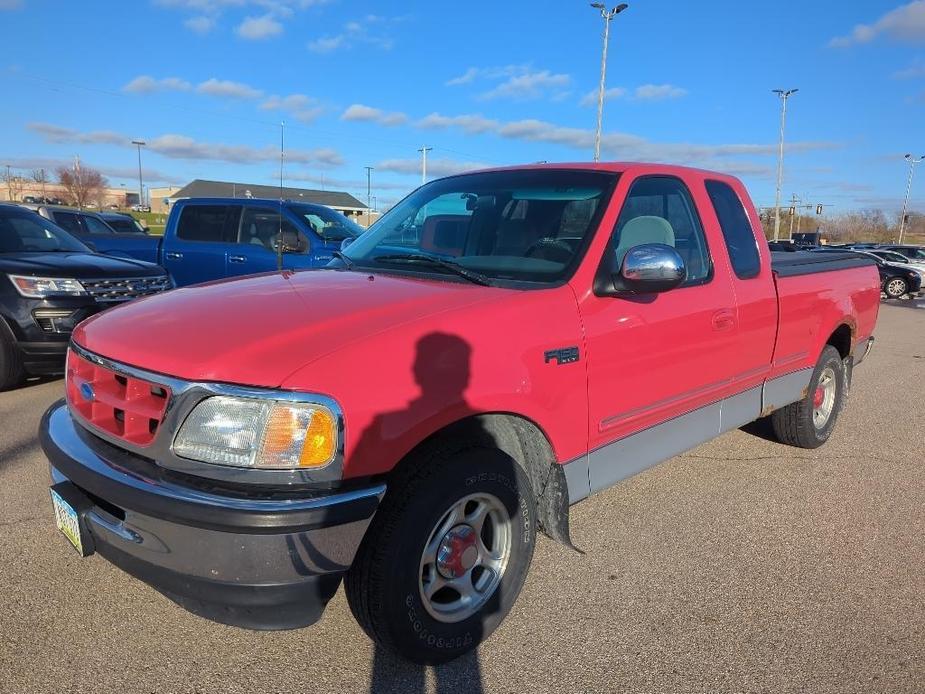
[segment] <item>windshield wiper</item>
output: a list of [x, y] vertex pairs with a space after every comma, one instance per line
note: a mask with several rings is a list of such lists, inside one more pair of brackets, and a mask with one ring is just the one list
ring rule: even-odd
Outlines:
[[341, 251], [337, 250], [332, 251], [332, 255], [343, 262], [347, 270], [351, 269], [357, 264], [347, 256]]
[[481, 273], [468, 269], [452, 261], [442, 258], [425, 254], [388, 254], [377, 256], [372, 260], [390, 262], [404, 262], [430, 265], [448, 270], [476, 284], [487, 286], [493, 285], [491, 279]]

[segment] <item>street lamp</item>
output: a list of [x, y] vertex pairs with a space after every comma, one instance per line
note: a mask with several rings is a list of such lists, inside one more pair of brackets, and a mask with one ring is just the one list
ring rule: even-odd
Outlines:
[[144, 205], [143, 188], [141, 158], [141, 147], [146, 145], [146, 142], [141, 140], [133, 140], [132, 144], [137, 145], [138, 155], [139, 190], [139, 206]]
[[600, 156], [603, 106], [605, 90], [606, 66], [609, 37], [609, 28], [611, 20], [617, 15], [628, 8], [628, 4], [622, 3], [608, 11], [602, 2], [592, 2], [590, 6], [600, 11], [605, 27], [604, 31], [598, 104], [594, 151], [594, 161], [599, 162]]
[[909, 162], [909, 174], [901, 217], [901, 223], [898, 241], [902, 245], [907, 210], [916, 164], [920, 163], [925, 159], [925, 155], [915, 158], [910, 154], [906, 153], [903, 158]]
[[774, 238], [775, 242], [779, 240], [780, 217], [780, 198], [782, 182], [784, 149], [784, 135], [787, 99], [800, 90], [796, 89], [784, 90], [779, 89], [771, 90], [781, 99], [781, 116], [779, 146], [777, 180], [775, 204], [775, 215]]

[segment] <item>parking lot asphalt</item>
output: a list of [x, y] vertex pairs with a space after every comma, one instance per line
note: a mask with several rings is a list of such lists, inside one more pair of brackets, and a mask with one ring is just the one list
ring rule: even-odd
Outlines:
[[252, 632], [202, 621], [96, 556], [81, 560], [56, 530], [47, 491], [47, 467], [35, 434], [43, 410], [63, 393], [60, 379], [37, 383], [0, 395], [0, 689], [5, 692], [574, 692], [925, 692], [925, 300], [883, 306], [873, 353], [856, 371], [848, 405], [830, 442], [815, 452], [788, 448], [746, 431], [735, 431], [635, 477], [572, 508], [573, 539], [583, 555], [541, 538], [523, 594], [507, 620], [475, 655], [436, 669], [408, 666], [377, 652], [353, 620], [341, 590], [314, 628], [288, 632]]

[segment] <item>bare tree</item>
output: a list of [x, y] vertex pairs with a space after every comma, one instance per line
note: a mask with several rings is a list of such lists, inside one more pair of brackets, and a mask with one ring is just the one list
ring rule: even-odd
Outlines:
[[20, 199], [23, 188], [23, 181], [21, 177], [13, 173], [11, 167], [7, 166], [0, 170], [0, 179], [7, 188], [8, 200], [12, 202]]
[[46, 186], [51, 181], [44, 167], [39, 169], [33, 169], [31, 175], [32, 179], [36, 184], [41, 186], [41, 189], [43, 201], [47, 198], [47, 193]]
[[107, 179], [98, 171], [89, 167], [71, 168], [62, 166], [55, 171], [59, 183], [66, 191], [69, 197], [75, 201], [79, 207], [83, 207], [94, 201], [101, 200], [108, 184]]

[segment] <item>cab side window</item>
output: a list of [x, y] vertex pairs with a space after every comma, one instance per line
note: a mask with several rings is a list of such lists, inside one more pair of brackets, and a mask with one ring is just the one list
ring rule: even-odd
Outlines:
[[237, 234], [238, 222], [240, 218], [241, 206], [237, 205], [194, 205], [186, 205], [181, 213], [177, 229], [177, 237], [182, 240], [219, 243], [233, 243]]
[[276, 243], [281, 230], [284, 236], [296, 235], [299, 239], [300, 246], [307, 251], [308, 243], [304, 234], [299, 232], [294, 225], [277, 211], [264, 208], [246, 207], [241, 220], [238, 243], [262, 247], [276, 253]]
[[113, 230], [102, 221], [94, 217], [87, 215], [83, 216], [83, 221], [86, 226], [89, 233], [94, 234], [112, 234]]
[[751, 224], [740, 199], [731, 186], [720, 181], [708, 180], [705, 185], [717, 215], [734, 272], [739, 279], [750, 279], [759, 275], [761, 267], [756, 238]]
[[74, 234], [82, 234], [86, 233], [81, 223], [79, 215], [67, 212], [54, 212], [54, 222], [66, 230]]
[[707, 283], [712, 276], [712, 263], [700, 219], [687, 186], [679, 178], [668, 176], [650, 176], [638, 179], [634, 182], [628, 194], [612, 235], [610, 249], [616, 258], [616, 267], [620, 267], [628, 249], [641, 244], [658, 243], [674, 247], [681, 257], [687, 271], [687, 278], [683, 286]]

